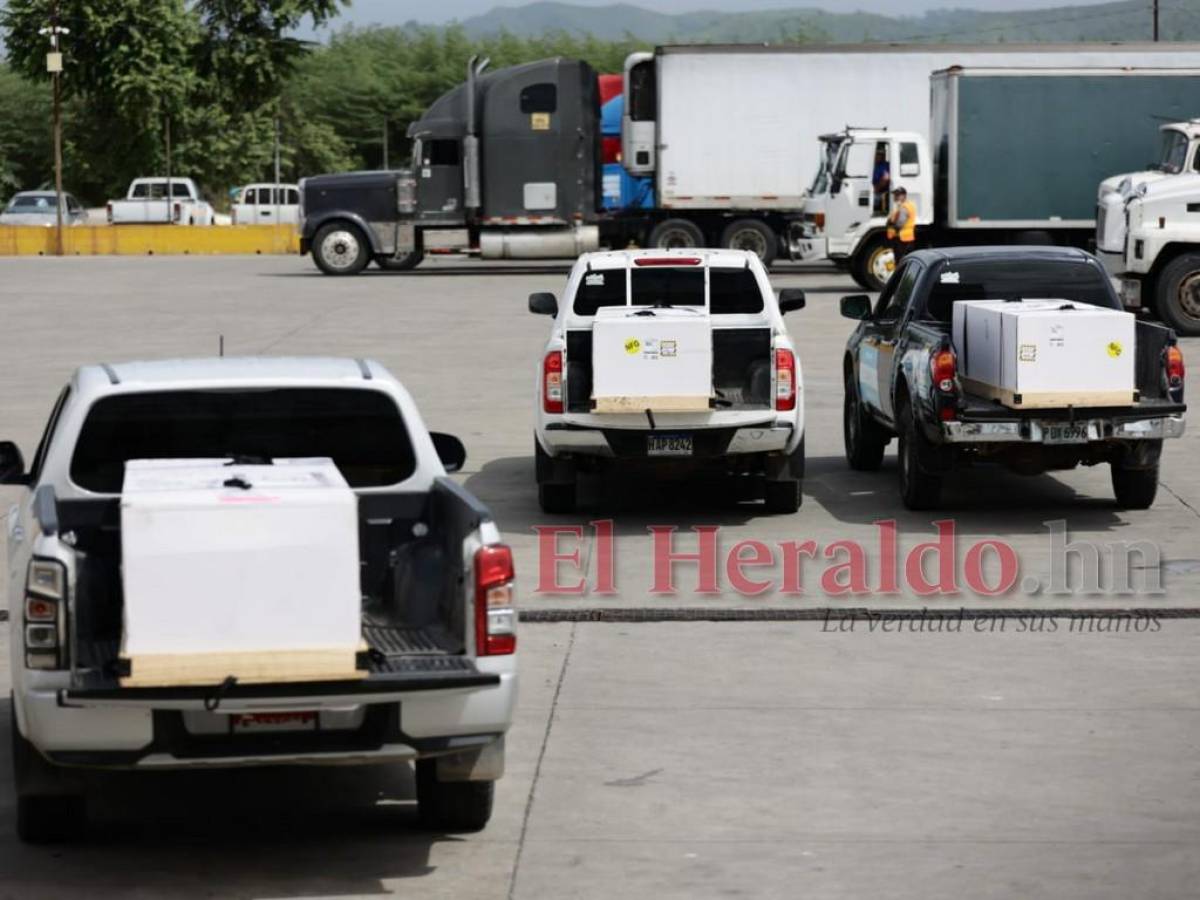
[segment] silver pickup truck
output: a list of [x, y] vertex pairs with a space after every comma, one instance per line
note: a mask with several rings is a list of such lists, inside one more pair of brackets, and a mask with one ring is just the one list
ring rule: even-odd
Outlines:
[[[504, 771], [504, 736], [511, 722], [517, 687], [512, 555], [484, 507], [445, 475], [461, 466], [466, 454], [455, 437], [428, 433], [409, 394], [383, 367], [371, 361], [328, 359], [214, 359], [85, 366], [62, 390], [29, 467], [13, 442], [0, 443], [0, 482], [25, 489], [6, 519], [18, 835], [29, 841], [61, 839], [80, 832], [86, 817], [81, 771], [88, 768], [145, 770], [277, 764], [416, 763], [419, 813], [426, 823], [441, 830], [478, 830], [490, 817], [494, 782]], [[122, 490], [128, 461], [208, 457], [266, 465], [277, 458], [330, 458], [355, 496], [362, 613], [357, 679], [132, 687], [122, 681], [129, 663], [121, 653], [127, 560], [122, 560]]]

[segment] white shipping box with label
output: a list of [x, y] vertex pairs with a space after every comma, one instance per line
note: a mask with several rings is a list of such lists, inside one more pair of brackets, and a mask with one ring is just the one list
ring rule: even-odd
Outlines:
[[952, 338], [958, 357], [959, 372], [967, 391], [995, 399], [1012, 408], [1042, 408], [1123, 406], [1135, 402], [1136, 319], [1131, 313], [1054, 299], [1033, 299], [1017, 301], [992, 300], [964, 301], [953, 303]]
[[601, 307], [593, 321], [593, 395], [595, 412], [620, 413], [707, 411], [710, 407], [713, 361], [711, 319], [702, 308]]
[[124, 622], [121, 655], [131, 666], [123, 686], [218, 684], [231, 675], [240, 682], [312, 681], [357, 678], [356, 657], [361, 639], [357, 498], [330, 459], [278, 460], [275, 465], [229, 465], [225, 460], [136, 460], [127, 462], [121, 501], [121, 525]]

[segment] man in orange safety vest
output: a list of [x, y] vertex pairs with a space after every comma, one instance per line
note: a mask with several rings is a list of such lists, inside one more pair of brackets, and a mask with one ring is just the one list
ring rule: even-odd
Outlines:
[[897, 264], [906, 254], [915, 248], [917, 211], [914, 203], [908, 199], [906, 190], [902, 185], [893, 190], [893, 207], [887, 219], [886, 238], [893, 251]]

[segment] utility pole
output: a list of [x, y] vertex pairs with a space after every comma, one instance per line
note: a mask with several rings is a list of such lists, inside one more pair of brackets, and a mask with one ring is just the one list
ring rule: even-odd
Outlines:
[[1159, 0], [1152, 0], [1153, 32], [1153, 42], [1159, 42]]
[[281, 167], [280, 144], [280, 120], [276, 116], [275, 123], [274, 156], [274, 176], [275, 184], [274, 189], [275, 213], [273, 222], [276, 227], [276, 235], [278, 231], [278, 227], [281, 223]]
[[63, 66], [63, 59], [59, 43], [60, 35], [69, 34], [69, 29], [59, 26], [58, 21], [58, 4], [56, 0], [52, 7], [50, 25], [39, 30], [39, 34], [50, 37], [50, 50], [47, 54], [47, 71], [51, 74], [53, 95], [52, 122], [55, 168], [56, 202], [56, 255], [64, 256], [63, 226], [63, 204], [61, 109], [61, 78]]
[[384, 120], [382, 138], [383, 136], [383, 141], [382, 145], [383, 151], [383, 160], [382, 167], [385, 171], [389, 169], [389, 157], [388, 134], [388, 121], [385, 116]]
[[171, 133], [171, 119], [168, 113], [165, 120], [166, 181], [166, 224], [174, 224], [174, 219], [173, 211], [172, 162]]

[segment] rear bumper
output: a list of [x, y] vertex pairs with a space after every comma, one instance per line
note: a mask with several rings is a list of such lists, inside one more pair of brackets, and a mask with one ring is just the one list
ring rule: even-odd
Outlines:
[[[136, 691], [26, 687], [16, 693], [18, 720], [22, 733], [47, 758], [60, 765], [129, 768], [176, 768], [287, 764], [346, 764], [379, 762], [440, 755], [489, 744], [507, 731], [512, 719], [517, 687], [514, 657], [497, 657], [481, 661], [476, 680], [487, 683], [454, 686], [414, 685], [375, 694], [318, 693], [312, 685], [249, 686], [223, 696], [215, 713], [204, 710], [204, 697], [188, 691], [147, 696], [155, 688]], [[232, 735], [230, 713], [318, 712], [315, 731]]]
[[744, 454], [785, 452], [795, 445], [795, 427], [790, 423], [778, 421], [750, 427], [700, 429], [663, 425], [653, 431], [649, 429], [602, 429], [562, 423], [548, 424], [542, 432], [543, 443], [549, 455], [558, 456], [566, 454], [635, 459], [646, 458], [646, 437], [653, 433], [691, 434], [696, 442], [697, 456], [710, 458]]
[[[1052, 424], [1061, 425], [1061, 420], [1048, 421], [1032, 418], [1007, 420], [959, 421], [942, 423], [943, 439], [948, 443], [1016, 443], [1035, 444], [1046, 443], [1046, 429]], [[1088, 442], [1142, 440], [1157, 440], [1182, 437], [1186, 425], [1183, 415], [1166, 416], [1118, 420], [1080, 416], [1077, 422], [1088, 425]]]

